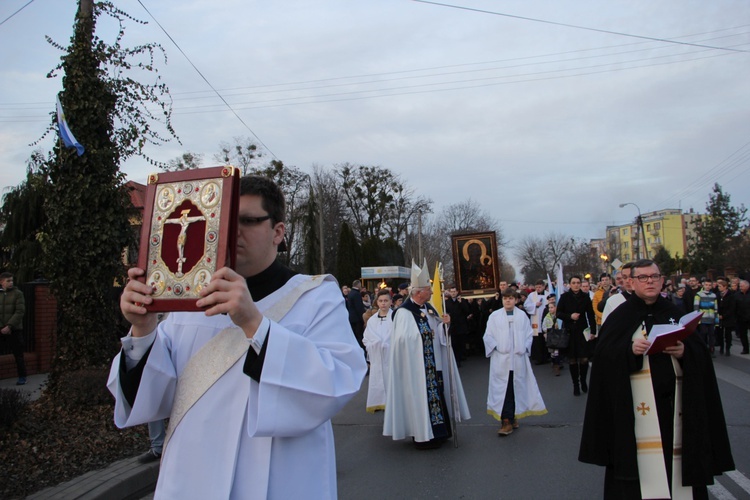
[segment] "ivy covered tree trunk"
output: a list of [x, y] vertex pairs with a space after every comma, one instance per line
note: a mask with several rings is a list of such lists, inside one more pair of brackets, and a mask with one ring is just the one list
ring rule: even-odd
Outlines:
[[124, 270], [120, 254], [132, 238], [128, 218], [128, 200], [123, 177], [118, 167], [120, 157], [114, 139], [113, 119], [117, 98], [102, 77], [101, 62], [92, 49], [92, 43], [95, 21], [90, 1], [82, 0], [77, 17], [71, 46], [62, 58], [63, 88], [60, 98], [69, 127], [86, 151], [79, 157], [75, 150], [58, 145], [55, 149], [56, 160], [50, 167], [50, 191], [45, 207], [48, 218], [48, 230], [44, 240], [46, 273], [52, 284], [52, 291], [58, 302], [58, 331], [56, 356], [53, 368], [52, 389], [61, 374], [74, 370], [106, 366], [117, 351], [119, 312], [113, 287], [116, 280], [122, 281]]

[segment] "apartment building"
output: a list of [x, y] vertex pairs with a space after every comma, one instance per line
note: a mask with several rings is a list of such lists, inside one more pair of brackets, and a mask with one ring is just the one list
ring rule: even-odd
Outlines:
[[635, 220], [627, 224], [616, 226], [606, 226], [605, 251], [610, 261], [616, 258], [624, 262], [641, 258], [652, 258], [661, 246], [672, 256], [682, 257], [686, 255], [689, 238], [694, 235], [696, 223], [702, 215], [694, 213], [692, 209], [688, 212], [684, 212], [680, 209], [665, 209], [642, 214], [643, 232]]

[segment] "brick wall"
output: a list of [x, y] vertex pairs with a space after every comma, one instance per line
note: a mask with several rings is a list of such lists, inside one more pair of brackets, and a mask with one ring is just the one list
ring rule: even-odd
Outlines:
[[[25, 352], [25, 359], [28, 375], [50, 372], [56, 336], [57, 303], [50, 293], [49, 284], [40, 284], [35, 287], [34, 293], [35, 299], [34, 342], [29, 344], [35, 346], [34, 352]], [[15, 361], [11, 353], [6, 355], [0, 355], [0, 379], [17, 377]]]

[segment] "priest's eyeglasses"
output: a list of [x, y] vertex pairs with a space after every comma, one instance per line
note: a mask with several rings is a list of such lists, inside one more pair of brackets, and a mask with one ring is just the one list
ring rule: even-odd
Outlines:
[[658, 281], [662, 276], [661, 274], [653, 274], [651, 275], [642, 275], [634, 276], [634, 279], [638, 279], [637, 280], [642, 283], [645, 283], [649, 281], [649, 279], [654, 282]]
[[271, 219], [271, 215], [267, 215], [258, 217], [244, 216], [239, 216], [239, 224], [246, 227], [253, 226], [258, 224], [264, 221]]

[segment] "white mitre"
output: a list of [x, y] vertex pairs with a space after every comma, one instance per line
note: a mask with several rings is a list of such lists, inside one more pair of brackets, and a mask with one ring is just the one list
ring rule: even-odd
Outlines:
[[411, 272], [411, 288], [422, 288], [430, 286], [430, 281], [428, 268], [427, 263], [425, 257], [423, 267], [421, 268], [412, 261]]

